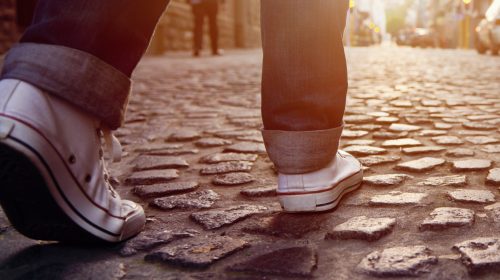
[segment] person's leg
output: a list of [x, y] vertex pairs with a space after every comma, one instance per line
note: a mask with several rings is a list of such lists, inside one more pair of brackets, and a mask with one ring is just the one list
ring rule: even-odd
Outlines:
[[219, 36], [219, 31], [217, 18], [219, 7], [219, 5], [218, 0], [212, 0], [207, 2], [207, 10], [208, 14], [210, 31], [211, 49], [213, 55], [218, 55], [219, 53], [219, 48], [218, 44]]
[[11, 78], [23, 80], [64, 99], [100, 118], [111, 128], [116, 129], [122, 122], [130, 86], [130, 76], [146, 49], [157, 22], [170, 0], [149, 0], [145, 3], [132, 0], [109, 0], [105, 1], [93, 0], [47, 0], [38, 2], [33, 23], [26, 31], [17, 46], [10, 50], [6, 57], [1, 78]]
[[[319, 172], [325, 168], [340, 164], [342, 160], [335, 160], [340, 156], [337, 152], [342, 129], [347, 89], [347, 71], [342, 39], [348, 7], [348, 0], [333, 1], [329, 0], [276, 0], [270, 1], [262, 0], [262, 38], [264, 51], [262, 85], [262, 111], [264, 126], [263, 136], [269, 156], [281, 174], [297, 174], [297, 178], [290, 176], [280, 177], [280, 187], [286, 185], [285, 181], [291, 182], [296, 179], [303, 184], [297, 188], [303, 190], [308, 188], [302, 185], [308, 180], [300, 174]], [[315, 206], [284, 206], [287, 211], [314, 211], [327, 209]], [[329, 182], [322, 186], [320, 182], [311, 182], [318, 187], [329, 187], [335, 183]], [[356, 162], [353, 166], [358, 178], [359, 166]], [[305, 202], [299, 190], [297, 198]], [[338, 202], [326, 201], [331, 206]]]
[[146, 222], [142, 207], [130, 201], [122, 200], [109, 183], [101, 149], [102, 133], [107, 141], [114, 157], [119, 157], [119, 145], [108, 131], [121, 126], [130, 88], [130, 75], [147, 47], [156, 23], [169, 0], [153, 0], [142, 3], [132, 0], [72, 0], [40, 0], [35, 13], [34, 23], [29, 27], [18, 45], [11, 49], [6, 57], [0, 83], [0, 163], [3, 167], [0, 173], [0, 203], [14, 226], [22, 233], [31, 238], [75, 242], [102, 240], [114, 242], [126, 239], [140, 232]]
[[192, 10], [194, 18], [193, 40], [193, 52], [194, 56], [199, 56], [200, 53], [202, 49], [203, 41], [203, 32], [204, 20], [205, 16], [204, 14], [204, 10], [201, 4], [196, 4], [192, 6]]

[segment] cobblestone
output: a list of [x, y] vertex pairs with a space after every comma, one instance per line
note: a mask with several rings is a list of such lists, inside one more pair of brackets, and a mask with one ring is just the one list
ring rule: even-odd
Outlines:
[[216, 138], [204, 138], [195, 142], [195, 145], [202, 148], [207, 148], [218, 147], [232, 144], [232, 141], [226, 139]]
[[441, 158], [425, 157], [423, 158], [403, 163], [401, 163], [397, 165], [397, 169], [414, 172], [423, 172], [431, 170], [438, 166], [442, 165], [446, 163], [446, 160], [445, 160]]
[[492, 160], [476, 159], [468, 159], [466, 160], [454, 161], [453, 164], [453, 169], [456, 171], [471, 171], [484, 170], [490, 168], [492, 164]]
[[169, 230], [160, 232], [148, 234], [142, 233], [130, 240], [126, 242], [120, 250], [120, 254], [123, 256], [131, 256], [136, 254], [141, 251], [150, 250], [161, 245], [167, 244], [176, 240], [191, 237], [193, 237], [197, 232], [193, 230], [184, 231], [180, 232], [173, 232]]
[[[370, 279], [374, 276], [398, 275], [402, 278], [428, 271], [421, 279], [499, 279], [498, 265], [461, 265], [459, 253], [452, 250], [453, 245], [483, 237], [495, 237], [500, 227], [499, 187], [490, 174], [499, 166], [500, 143], [499, 78], [500, 60], [491, 56], [480, 56], [471, 51], [385, 47], [347, 48], [350, 71], [346, 113], [347, 121], [339, 147], [366, 146], [387, 150], [382, 154], [359, 156], [365, 170], [363, 188], [346, 196], [334, 211], [306, 214], [286, 214], [281, 211], [276, 196], [277, 171], [264, 151], [260, 105], [261, 52], [255, 51], [230, 51], [223, 57], [190, 58], [184, 53], [145, 58], [134, 73], [132, 94], [125, 126], [115, 133], [125, 147], [122, 163], [109, 163], [110, 179], [121, 197], [134, 200], [145, 208], [147, 221], [144, 233], [136, 238], [138, 252], [126, 258], [120, 256], [121, 246], [63, 246], [30, 240], [21, 236], [7, 221], [0, 209], [0, 279], [41, 277], [59, 279], [256, 279], [265, 278]], [[368, 244], [366, 240], [323, 239], [336, 226], [358, 215], [370, 219], [397, 218], [397, 222], [390, 234]], [[441, 232], [421, 231], [419, 227], [435, 209], [443, 207], [470, 209], [476, 213], [474, 223], [453, 228], [453, 219], [446, 220]], [[447, 162], [422, 172], [396, 171], [398, 165], [416, 161], [425, 156]], [[241, 161], [253, 163], [250, 171], [202, 176], [198, 171], [236, 164]], [[475, 159], [491, 161], [491, 167], [473, 171], [455, 171], [453, 162]], [[294, 261], [277, 274], [268, 276], [276, 266], [266, 262], [259, 271], [258, 257], [266, 255], [276, 261]], [[165, 243], [160, 234], [166, 231], [182, 234], [191, 227], [199, 231], [191, 236]], [[236, 221], [238, 210], [223, 212], [242, 205], [267, 208]], [[481, 243], [472, 251], [485, 260], [496, 255], [495, 247]], [[196, 202], [200, 193], [217, 191], [216, 201], [198, 202], [205, 208], [181, 207]], [[181, 159], [185, 161], [171, 169], [170, 165], [133, 162], [140, 159]], [[303, 259], [281, 259], [272, 256], [287, 256], [286, 248], [299, 248], [307, 256]], [[367, 262], [366, 275], [359, 274], [358, 263], [374, 250], [380, 252]], [[208, 225], [222, 225], [209, 230], [190, 216], [200, 212], [213, 214], [202, 216]], [[157, 198], [180, 207], [164, 209], [150, 206]], [[438, 264], [430, 251], [411, 249], [422, 243], [440, 255]], [[248, 270], [231, 271], [229, 266], [245, 263]], [[168, 265], [142, 261], [145, 255], [155, 255], [150, 257]], [[467, 266], [474, 272], [482, 272], [479, 277], [467, 273]], [[318, 258], [313, 262], [308, 250], [312, 250]], [[231, 254], [250, 245], [246, 251]], [[404, 249], [389, 251], [396, 246]], [[177, 263], [185, 267], [174, 268]]]
[[460, 145], [464, 143], [464, 141], [459, 138], [455, 136], [436, 136], [431, 139], [437, 144], [442, 145]]
[[467, 179], [466, 175], [449, 175], [451, 176], [430, 177], [421, 182], [420, 182], [416, 185], [423, 186], [442, 187], [446, 187], [450, 186], [455, 187], [461, 187], [466, 185], [467, 183]]
[[486, 203], [495, 202], [495, 195], [491, 192], [487, 190], [475, 190], [465, 189], [461, 189], [459, 190], [451, 191], [446, 194], [453, 200], [456, 201], [465, 202]]
[[420, 130], [423, 129], [419, 126], [404, 124], [395, 123], [390, 125], [389, 130], [399, 132], [407, 132]]
[[169, 141], [178, 142], [182, 142], [195, 140], [200, 138], [201, 137], [199, 133], [199, 132], [192, 130], [185, 129], [181, 129], [171, 134], [168, 139]]
[[269, 186], [268, 186], [256, 188], [245, 189], [240, 192], [243, 196], [252, 197], [261, 197], [272, 196], [276, 196], [277, 186], [273, 185]]
[[331, 231], [327, 233], [326, 238], [329, 239], [360, 239], [369, 241], [373, 241], [377, 240], [391, 232], [396, 224], [396, 219], [392, 218], [369, 218], [365, 216], [359, 216], [350, 219], [344, 223], [337, 226]]
[[401, 160], [401, 158], [402, 157], [389, 155], [385, 156], [380, 156], [374, 155], [376, 156], [371, 156], [360, 158], [357, 159], [365, 166], [372, 166], [381, 164], [392, 163], [396, 162]]
[[191, 218], [202, 225], [206, 229], [214, 229], [219, 228], [223, 226], [231, 224], [255, 214], [261, 213], [267, 210], [267, 207], [254, 205], [241, 205], [217, 210], [210, 210], [203, 212], [198, 212], [191, 214]]
[[472, 272], [483, 272], [489, 268], [492, 268], [496, 270], [500, 270], [500, 239], [497, 237], [485, 237], [483, 238], [479, 238], [462, 242], [455, 245], [454, 248], [460, 252], [462, 256], [462, 261], [468, 268]]
[[387, 152], [385, 149], [376, 147], [368, 146], [350, 146], [343, 149], [343, 150], [353, 155], [360, 156], [376, 155], [383, 154]]
[[237, 161], [249, 161], [253, 162], [257, 160], [258, 156], [259, 155], [252, 154], [230, 153], [219, 153], [215, 154], [209, 155], [203, 157], [200, 159], [200, 163], [204, 163], [213, 164], [222, 162]]
[[500, 145], [486, 145], [479, 150], [481, 150], [487, 153], [500, 153]]
[[133, 161], [134, 165], [134, 170], [136, 171], [151, 170], [158, 169], [181, 168], [188, 168], [189, 164], [183, 159], [178, 157], [151, 156], [150, 156], [140, 156]]
[[419, 136], [427, 137], [428, 136], [438, 136], [445, 135], [449, 132], [445, 130], [423, 130], [419, 132], [418, 135]]
[[491, 217], [493, 221], [498, 225], [496, 226], [500, 226], [500, 202], [498, 202], [491, 205], [485, 206], [484, 209], [490, 212]]
[[472, 136], [470, 137], [465, 137], [466, 141], [473, 144], [477, 145], [492, 144], [500, 142], [500, 139], [494, 138], [495, 137], [481, 136]]
[[457, 157], [457, 158], [474, 156], [475, 154], [474, 150], [463, 148], [455, 148], [457, 149], [452, 149], [446, 152], [446, 156], [453, 157]]
[[355, 138], [362, 137], [369, 134], [369, 132], [360, 130], [352, 130], [344, 129], [342, 133], [342, 137], [345, 138]]
[[431, 250], [423, 246], [415, 246], [411, 247], [395, 247], [386, 249], [382, 251], [375, 251], [364, 258], [358, 266], [359, 270], [365, 273], [380, 277], [395, 276], [416, 276], [423, 273], [429, 272], [432, 266], [438, 263], [437, 257], [433, 256]]
[[363, 182], [367, 184], [382, 186], [387, 186], [398, 185], [404, 182], [405, 180], [413, 178], [412, 176], [405, 174], [387, 174], [383, 175], [378, 175], [368, 176], [363, 178]]
[[266, 153], [264, 145], [259, 143], [249, 142], [239, 142], [241, 143], [234, 144], [225, 148], [224, 151], [226, 152], [247, 153], [265, 154]]
[[217, 176], [213, 179], [213, 183], [216, 185], [228, 186], [232, 186], [245, 184], [253, 182], [255, 180], [253, 176], [251, 174], [242, 172], [234, 172], [236, 173], [231, 173], [219, 175]]
[[185, 244], [179, 245], [166, 246], [147, 255], [145, 260], [152, 261], [159, 261], [183, 266], [194, 267], [207, 267], [217, 261], [249, 246], [248, 242], [226, 236], [204, 236], [192, 240]]
[[414, 146], [418, 146], [422, 145], [420, 141], [414, 139], [406, 138], [401, 138], [403, 139], [388, 140], [383, 142], [382, 145], [384, 147], [403, 147]]
[[400, 139], [408, 136], [408, 132], [400, 132], [398, 133], [386, 131], [380, 131], [373, 133], [373, 138], [376, 139]]
[[467, 122], [462, 124], [464, 128], [470, 129], [485, 130], [494, 130], [498, 128], [495, 125], [486, 123], [485, 122], [479, 123], [481, 122]]
[[220, 199], [220, 195], [211, 190], [201, 190], [203, 191], [194, 192], [186, 194], [181, 195], [177, 195], [163, 198], [158, 198], [152, 201], [151, 205], [163, 210], [168, 210], [177, 208], [186, 209], [197, 209], [210, 208], [216, 201]]
[[424, 220], [420, 226], [420, 230], [441, 230], [446, 229], [451, 227], [472, 226], [474, 219], [475, 212], [469, 209], [447, 207], [435, 208], [431, 213], [429, 217]]
[[253, 165], [251, 162], [241, 161], [234, 161], [230, 162], [224, 162], [208, 166], [200, 170], [200, 174], [204, 175], [208, 175], [221, 174], [233, 172], [248, 172], [252, 170]]
[[301, 238], [310, 233], [318, 231], [328, 218], [324, 216], [318, 216], [296, 215], [284, 213], [281, 213], [276, 215], [263, 217], [251, 222], [242, 229], [248, 233], [265, 235], [274, 236], [282, 238]]
[[446, 150], [446, 148], [438, 146], [423, 146], [421, 147], [404, 148], [403, 150], [403, 153], [410, 155], [417, 155], [427, 153], [437, 153]]
[[381, 195], [377, 195], [373, 196], [370, 200], [370, 204], [375, 205], [404, 205], [417, 204], [421, 203], [423, 199], [427, 197], [428, 195], [424, 193], [406, 193], [397, 191], [393, 191], [388, 194]]
[[488, 177], [487, 175], [486, 182], [492, 185], [500, 185], [500, 168], [495, 168], [490, 170], [489, 169]]
[[157, 170], [145, 171], [137, 172], [133, 174], [125, 180], [125, 183], [129, 185], [148, 185], [168, 182], [175, 179], [179, 177], [179, 173], [178, 170], [172, 169], [167, 169], [165, 170]]
[[133, 193], [138, 196], [144, 198], [158, 197], [171, 195], [191, 191], [196, 190], [200, 185], [196, 182], [176, 182], [172, 183], [162, 184], [155, 185], [137, 186], [133, 189]]

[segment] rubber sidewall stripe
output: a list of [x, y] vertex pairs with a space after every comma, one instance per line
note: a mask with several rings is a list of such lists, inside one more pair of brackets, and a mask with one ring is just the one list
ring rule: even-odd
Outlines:
[[76, 214], [84, 221], [89, 225], [105, 234], [115, 237], [121, 236], [121, 234], [117, 234], [109, 231], [95, 224], [89, 220], [82, 214], [76, 208], [65, 195], [57, 181], [53, 173], [48, 164], [39, 153], [39, 152], [29, 145], [21, 140], [11, 136], [7, 137], [28, 149], [34, 154], [35, 154], [40, 161], [48, 172], [58, 192], [67, 204], [73, 211]]

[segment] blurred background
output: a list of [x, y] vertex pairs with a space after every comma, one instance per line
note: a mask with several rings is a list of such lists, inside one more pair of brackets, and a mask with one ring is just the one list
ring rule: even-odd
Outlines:
[[[500, 46], [500, 1], [496, 0], [350, 0], [350, 7], [347, 30], [344, 37], [346, 46], [367, 46], [379, 44], [396, 44], [402, 46], [429, 48], [450, 48], [475, 49], [480, 53], [498, 53]], [[226, 0], [221, 7], [218, 19], [220, 30], [220, 46], [225, 49], [242, 48], [256, 48], [260, 46], [260, 21], [259, 16], [260, 0]], [[150, 54], [161, 54], [171, 51], [188, 50], [192, 48], [193, 24], [191, 9], [186, 0], [172, 0], [171, 5], [162, 18], [148, 52]], [[34, 5], [35, 0], [0, 0], [0, 53], [4, 53], [16, 40], [31, 18], [31, 14], [19, 8], [19, 5]]]

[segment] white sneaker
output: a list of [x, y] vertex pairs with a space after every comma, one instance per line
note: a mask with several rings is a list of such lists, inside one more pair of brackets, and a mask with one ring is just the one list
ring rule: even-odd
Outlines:
[[[98, 121], [84, 112], [60, 99], [45, 93], [32, 85], [18, 80], [6, 79], [0, 81], [0, 202], [13, 226], [23, 234], [34, 239], [85, 242], [99, 240], [118, 242], [134, 236], [143, 229], [145, 223], [145, 215], [141, 206], [131, 201], [122, 200], [109, 184], [101, 147], [101, 133], [110, 141], [110, 146], [114, 146], [113, 153], [117, 157], [122, 150], [117, 147], [116, 139], [108, 130], [103, 130]], [[114, 144], [111, 144], [111, 139], [116, 140]]]
[[338, 151], [336, 157], [331, 161], [329, 165], [322, 169], [311, 173], [291, 175], [287, 174], [279, 174], [279, 178], [277, 194], [281, 205], [285, 212], [317, 212], [329, 210], [335, 208], [346, 193], [356, 190], [361, 184], [363, 177], [362, 165], [356, 158], [344, 151]]

